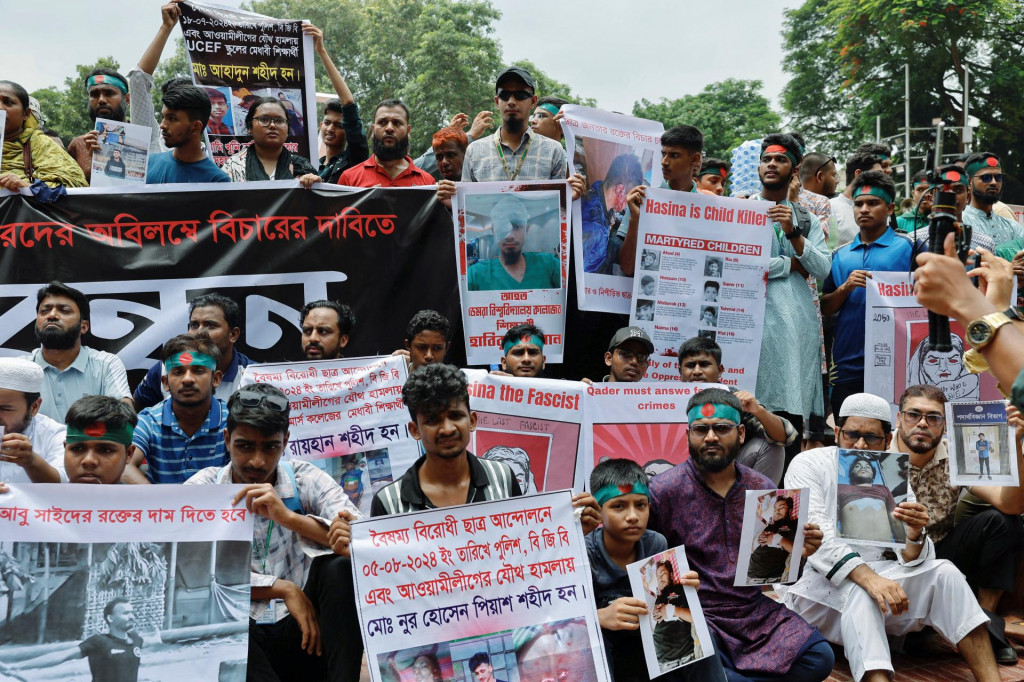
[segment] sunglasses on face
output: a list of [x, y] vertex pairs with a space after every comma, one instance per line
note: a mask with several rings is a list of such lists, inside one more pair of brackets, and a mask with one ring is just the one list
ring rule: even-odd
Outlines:
[[718, 437], [726, 436], [733, 432], [739, 426], [735, 424], [719, 423], [713, 424], [693, 424], [689, 426], [689, 432], [700, 438], [705, 438], [712, 429]]
[[1001, 183], [1003, 180], [1003, 174], [999, 173], [986, 173], [984, 174], [976, 175], [975, 177], [979, 178], [982, 182], [987, 184], [992, 182]]
[[509, 99], [514, 97], [518, 101], [524, 101], [533, 97], [533, 93], [523, 90], [510, 91], [502, 89], [497, 92], [497, 96], [500, 101], [508, 101]]
[[267, 395], [250, 391], [240, 391], [237, 395], [237, 400], [243, 407], [250, 408], [257, 408], [262, 404], [272, 411], [281, 412], [287, 411], [289, 407], [289, 402], [286, 397], [274, 395]]

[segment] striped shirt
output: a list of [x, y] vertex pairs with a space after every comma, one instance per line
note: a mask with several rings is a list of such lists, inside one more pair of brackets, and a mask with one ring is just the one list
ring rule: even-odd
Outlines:
[[[426, 459], [425, 455], [419, 458], [398, 481], [393, 482], [376, 493], [372, 501], [370, 513], [371, 517], [395, 515], [437, 508], [425, 495], [419, 481], [419, 471]], [[504, 499], [523, 495], [513, 472], [507, 464], [479, 458], [467, 451], [466, 454], [470, 468], [471, 478], [466, 503]]]
[[184, 433], [172, 408], [172, 399], [167, 399], [139, 413], [138, 424], [134, 432], [133, 443], [142, 453], [148, 464], [148, 478], [153, 483], [182, 483], [205, 467], [225, 465], [228, 461], [223, 432], [227, 418], [227, 408], [224, 402], [214, 397], [208, 415], [202, 426], [191, 437]]
[[[517, 149], [513, 150], [500, 141], [501, 128], [493, 134], [475, 141], [467, 148], [463, 164], [462, 182], [496, 182], [547, 180], [563, 180], [567, 178], [565, 151], [560, 144], [527, 128]], [[517, 166], [520, 172], [515, 173]]]
[[[255, 514], [254, 519], [250, 583], [252, 587], [271, 587], [277, 579], [287, 580], [301, 587], [305, 585], [305, 576], [314, 557], [333, 554], [330, 548], [311, 542], [297, 533], [270, 522], [267, 518]], [[348, 511], [357, 519], [362, 516], [341, 488], [329, 475], [311, 463], [299, 460], [288, 460], [294, 471], [294, 486], [291, 477], [284, 472], [279, 460], [274, 490], [283, 500], [297, 496], [305, 517], [316, 519], [326, 528], [342, 509]], [[209, 467], [191, 477], [185, 484], [228, 484], [232, 482], [231, 466]], [[250, 606], [250, 619], [260, 620], [271, 602], [265, 600], [252, 600]], [[275, 623], [287, 616], [288, 612], [282, 601], [278, 601], [274, 614]]]

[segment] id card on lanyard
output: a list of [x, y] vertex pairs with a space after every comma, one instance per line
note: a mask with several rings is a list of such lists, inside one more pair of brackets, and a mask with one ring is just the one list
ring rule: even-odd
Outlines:
[[[500, 130], [499, 134], [494, 137], [494, 143], [503, 167], [504, 172], [508, 181], [515, 181], [520, 173], [534, 138], [531, 135], [528, 140], [522, 156], [518, 160], [517, 164], [514, 171], [510, 171], [508, 164], [507, 164], [500, 139]], [[513, 152], [513, 158], [515, 158], [515, 152]]]

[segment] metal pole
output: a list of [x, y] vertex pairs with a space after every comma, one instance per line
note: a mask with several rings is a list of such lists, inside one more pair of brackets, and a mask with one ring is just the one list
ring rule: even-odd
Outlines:
[[905, 65], [905, 167], [905, 196], [911, 196], [911, 191], [910, 180], [912, 173], [910, 162], [911, 158], [910, 149], [910, 74], [909, 61]]
[[881, 143], [881, 116], [876, 114], [876, 143]]
[[970, 149], [970, 144], [973, 140], [973, 136], [969, 130], [969, 66], [965, 64], [963, 106], [963, 125], [961, 138], [964, 153], [969, 153]]

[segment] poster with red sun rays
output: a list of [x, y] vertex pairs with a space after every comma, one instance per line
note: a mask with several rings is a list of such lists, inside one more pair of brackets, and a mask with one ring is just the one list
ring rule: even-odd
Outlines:
[[710, 387], [727, 388], [719, 384], [693, 383], [673, 381], [654, 384], [610, 383], [591, 386], [587, 392], [584, 435], [587, 455], [584, 459], [585, 468], [581, 477], [587, 482], [594, 466], [606, 458], [625, 458], [637, 462], [649, 476], [654, 476], [686, 460], [688, 456], [686, 404], [693, 394]]

